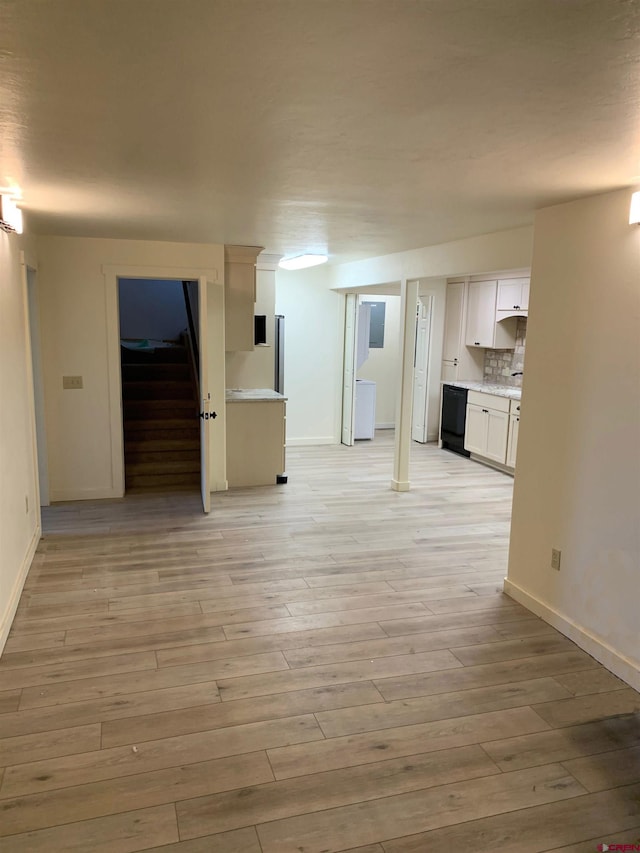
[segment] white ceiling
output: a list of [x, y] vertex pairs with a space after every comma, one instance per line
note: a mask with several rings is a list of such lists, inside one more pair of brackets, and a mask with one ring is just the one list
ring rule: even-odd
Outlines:
[[283, 254], [326, 250], [334, 260], [376, 255], [530, 223], [536, 207], [640, 182], [640, 0], [0, 0], [0, 185], [19, 184], [31, 226], [44, 233], [252, 244]]

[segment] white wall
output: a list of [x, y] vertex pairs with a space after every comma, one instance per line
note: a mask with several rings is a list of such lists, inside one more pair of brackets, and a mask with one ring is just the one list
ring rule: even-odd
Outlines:
[[533, 228], [528, 226], [427, 247], [330, 267], [330, 287], [338, 289], [351, 289], [366, 285], [381, 284], [407, 279], [419, 279], [427, 277], [448, 277], [493, 271], [529, 267], [531, 259]]
[[376, 428], [389, 428], [395, 425], [400, 350], [400, 296], [372, 295], [362, 295], [361, 300], [368, 302], [385, 302], [385, 313], [384, 348], [370, 348], [368, 358], [358, 372], [357, 378], [376, 381], [376, 409], [375, 418]]
[[128, 279], [120, 279], [119, 284], [120, 333], [122, 338], [166, 340], [178, 340], [181, 332], [187, 328], [187, 317], [182, 282], [178, 280]]
[[27, 315], [26, 282], [20, 262], [20, 249], [26, 249], [29, 263], [35, 262], [29, 250], [28, 239], [0, 232], [0, 652], [4, 646], [40, 533], [40, 518], [36, 483], [37, 479], [30, 348]]
[[[196, 278], [198, 271], [214, 270], [218, 281], [209, 287], [210, 340], [209, 353], [210, 383], [213, 404], [219, 416], [211, 425], [211, 476], [216, 488], [225, 482], [223, 325], [211, 328], [217, 319], [222, 320], [224, 263], [223, 247], [218, 245], [188, 244], [83, 238], [42, 237], [38, 239], [39, 269], [38, 281], [40, 299], [50, 491], [51, 501], [86, 499], [119, 496], [117, 473], [112, 466], [112, 450], [121, 446], [121, 426], [111, 418], [112, 411], [119, 413], [120, 401], [113, 392], [115, 386], [108, 354], [108, 324], [118, 321], [110, 317], [115, 301], [110, 282], [115, 280], [108, 268], [121, 270], [119, 274], [161, 277]], [[82, 375], [83, 390], [62, 390], [62, 375]]]
[[344, 325], [344, 296], [328, 289], [328, 272], [326, 266], [296, 272], [280, 270], [276, 272], [276, 313], [285, 315], [285, 361], [284, 392], [287, 397], [287, 444], [327, 444], [340, 442], [340, 430]]
[[[515, 485], [507, 591], [556, 626], [633, 686], [640, 689], [640, 452], [640, 227], [627, 225], [631, 191], [620, 191], [542, 210], [536, 217], [523, 404]], [[560, 573], [550, 569], [551, 548], [562, 550]]]
[[266, 315], [267, 345], [256, 346], [252, 352], [226, 352], [226, 378], [227, 388], [274, 388], [274, 349], [275, 317], [275, 271], [271, 269], [261, 269], [259, 257], [256, 272], [256, 290], [255, 315]]

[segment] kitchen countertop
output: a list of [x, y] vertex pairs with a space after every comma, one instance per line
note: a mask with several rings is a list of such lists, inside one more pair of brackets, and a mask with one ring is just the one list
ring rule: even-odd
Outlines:
[[227, 389], [225, 397], [227, 403], [232, 402], [271, 402], [286, 401], [287, 397], [271, 389]]
[[485, 393], [517, 400], [521, 400], [521, 393], [522, 389], [518, 387], [507, 386], [481, 382], [477, 381], [451, 381], [441, 383], [457, 387], [464, 388], [475, 391]]

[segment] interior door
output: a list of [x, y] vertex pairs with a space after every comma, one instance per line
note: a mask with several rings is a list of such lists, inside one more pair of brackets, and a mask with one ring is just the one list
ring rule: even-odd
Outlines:
[[212, 410], [212, 403], [208, 387], [208, 334], [207, 311], [207, 282], [206, 277], [199, 277], [198, 302], [199, 370], [200, 406], [200, 447], [201, 459], [200, 463], [202, 504], [205, 513], [210, 513], [211, 507], [210, 472], [209, 468], [210, 456], [210, 417]]
[[418, 442], [427, 443], [428, 376], [431, 323], [431, 308], [432, 296], [418, 299], [416, 326], [416, 343], [414, 363], [412, 429], [412, 439]]
[[345, 319], [344, 352], [342, 424], [342, 443], [349, 446], [354, 445], [355, 407], [356, 375], [356, 355], [358, 323], [358, 296], [354, 294], [346, 294]]

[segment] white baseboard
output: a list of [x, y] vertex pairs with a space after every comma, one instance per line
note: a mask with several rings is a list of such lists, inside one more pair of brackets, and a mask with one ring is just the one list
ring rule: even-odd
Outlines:
[[0, 624], [0, 655], [1, 655], [7, 640], [23, 589], [30, 568], [39, 542], [41, 537], [41, 529], [39, 524], [35, 530], [19, 569], [17, 576], [10, 594], [9, 600]]
[[382, 423], [376, 423], [375, 426], [375, 430], [395, 429], [395, 423], [393, 422], [384, 422]]
[[286, 442], [286, 447], [307, 446], [332, 445], [341, 443], [333, 436], [321, 436], [319, 437], [287, 438]]
[[640, 692], [640, 666], [610, 646], [606, 642], [523, 589], [505, 577], [503, 589], [505, 593], [540, 617], [574, 642], [622, 680]]
[[97, 488], [93, 489], [67, 489], [51, 490], [49, 495], [50, 503], [70, 501], [95, 500], [102, 499], [119, 499], [124, 497], [123, 493], [113, 488]]

